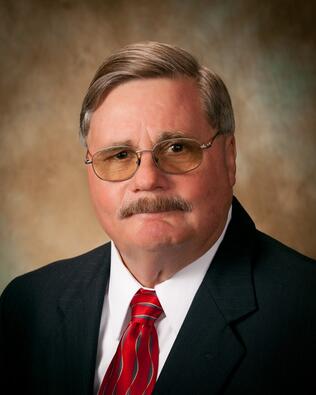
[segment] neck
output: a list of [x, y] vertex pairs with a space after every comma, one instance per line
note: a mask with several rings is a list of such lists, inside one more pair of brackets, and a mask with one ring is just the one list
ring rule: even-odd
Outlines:
[[136, 278], [137, 281], [145, 287], [153, 288], [158, 284], [169, 279], [176, 273], [200, 257], [212, 247], [221, 234], [223, 229], [223, 227], [215, 236], [201, 244], [198, 247], [189, 242], [186, 246], [182, 244], [174, 246], [161, 246], [152, 250], [147, 250], [143, 248], [131, 248], [128, 246], [116, 245], [119, 251], [123, 262], [132, 275]]

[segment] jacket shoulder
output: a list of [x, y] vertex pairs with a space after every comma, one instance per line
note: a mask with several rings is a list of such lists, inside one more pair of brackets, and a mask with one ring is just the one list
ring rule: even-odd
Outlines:
[[94, 275], [102, 264], [109, 264], [110, 258], [110, 242], [85, 253], [78, 256], [61, 260], [48, 264], [33, 271], [26, 273], [15, 278], [9, 283], [1, 295], [1, 299], [11, 299], [18, 300], [28, 299], [33, 294], [37, 293], [44, 296], [48, 292], [53, 289], [58, 293], [58, 289], [62, 289], [66, 286], [77, 281], [84, 276], [89, 276]]
[[316, 274], [316, 261], [313, 259], [304, 255], [293, 249], [285, 245], [279, 241], [264, 233], [260, 231], [256, 230], [257, 239], [256, 248], [257, 256], [260, 261], [271, 261], [275, 262], [275, 267], [286, 265], [288, 269], [299, 270], [306, 270], [312, 273]]
[[253, 263], [253, 276], [257, 292], [257, 297], [263, 296], [268, 297], [268, 295], [289, 301], [289, 305], [300, 307], [310, 305], [315, 307], [316, 289], [316, 261], [300, 253], [265, 234], [256, 230], [256, 245]]

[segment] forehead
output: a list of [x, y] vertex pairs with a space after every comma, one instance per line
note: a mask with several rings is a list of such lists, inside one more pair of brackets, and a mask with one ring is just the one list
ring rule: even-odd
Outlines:
[[163, 78], [155, 79], [132, 80], [113, 89], [94, 113], [91, 118], [88, 141], [104, 146], [122, 140], [130, 140], [137, 143], [145, 132], [153, 142], [164, 132], [171, 132], [180, 131], [185, 135], [190, 137], [201, 138], [205, 130], [211, 130], [203, 108], [199, 90], [195, 81], [188, 78], [175, 79]]

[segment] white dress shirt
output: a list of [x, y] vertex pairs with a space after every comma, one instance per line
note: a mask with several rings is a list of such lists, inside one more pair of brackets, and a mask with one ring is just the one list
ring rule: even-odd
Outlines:
[[[169, 279], [155, 286], [155, 290], [158, 298], [163, 309], [163, 313], [155, 323], [157, 331], [159, 344], [159, 354], [158, 377], [161, 371], [174, 342], [185, 318], [195, 295], [225, 234], [229, 222], [231, 218], [231, 208], [230, 208], [226, 224], [222, 233], [218, 239], [210, 249], [202, 256], [176, 273]], [[145, 288], [136, 280], [123, 263], [119, 253], [113, 242], [111, 242], [111, 265], [109, 282], [105, 296], [102, 312], [98, 343], [94, 389], [96, 394], [102, 381], [104, 375], [115, 353], [121, 337], [130, 320], [130, 310], [129, 305], [134, 294], [141, 288]]]

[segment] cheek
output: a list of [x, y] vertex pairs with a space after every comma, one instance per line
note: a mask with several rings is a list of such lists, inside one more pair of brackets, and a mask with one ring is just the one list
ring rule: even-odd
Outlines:
[[117, 212], [116, 208], [118, 204], [119, 200], [118, 198], [118, 194], [113, 185], [109, 185], [108, 182], [100, 180], [95, 176], [93, 172], [89, 171], [88, 174], [88, 181], [90, 194], [92, 202], [97, 213], [101, 219], [106, 213], [106, 217], [112, 214], [113, 215]]
[[197, 173], [190, 176], [182, 186], [182, 197], [191, 202], [197, 213], [200, 219], [211, 213], [220, 212], [230, 203], [232, 192], [230, 177], [225, 166], [222, 166], [218, 163], [213, 163], [200, 169]]
[[199, 168], [195, 173], [191, 173], [186, 181], [184, 189], [186, 190], [188, 195], [194, 200], [198, 200], [206, 204], [210, 203], [209, 198], [213, 196], [217, 192], [222, 189], [222, 185], [224, 181], [223, 175], [219, 168], [210, 164], [210, 165]]

